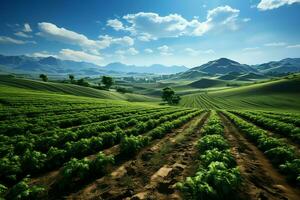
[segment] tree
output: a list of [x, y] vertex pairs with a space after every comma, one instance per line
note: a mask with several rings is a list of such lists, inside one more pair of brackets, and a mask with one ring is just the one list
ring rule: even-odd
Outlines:
[[113, 81], [112, 77], [107, 76], [103, 76], [101, 81], [105, 86], [106, 89], [108, 89], [113, 85]]
[[168, 102], [168, 104], [173, 105], [177, 104], [179, 103], [181, 99], [180, 96], [176, 95], [174, 90], [168, 87], [167, 87], [163, 89], [162, 96], [162, 100]]
[[83, 86], [88, 87], [89, 85], [89, 83], [82, 78], [83, 79], [79, 79], [77, 82], [77, 84]]
[[69, 78], [72, 84], [73, 83], [74, 83], [75, 76], [71, 74], [70, 73]]
[[181, 99], [182, 98], [178, 95], [176, 95], [174, 94], [171, 99], [171, 104], [175, 105], [179, 104], [179, 103]]
[[172, 88], [167, 87], [163, 89], [162, 96], [163, 101], [165, 101], [170, 102], [172, 97], [175, 93], [174, 90], [170, 89]]
[[47, 75], [43, 74], [39, 74], [41, 75], [39, 77], [45, 82], [49, 81], [48, 80], [48, 79]]

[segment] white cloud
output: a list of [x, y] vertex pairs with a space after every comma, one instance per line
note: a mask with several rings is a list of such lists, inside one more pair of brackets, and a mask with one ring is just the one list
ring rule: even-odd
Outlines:
[[119, 38], [114, 38], [110, 36], [106, 35], [102, 36], [99, 36], [99, 40], [100, 39], [103, 41], [105, 41], [110, 44], [117, 44], [126, 46], [130, 46], [134, 45], [134, 41], [131, 37], [127, 36], [126, 36]]
[[28, 38], [32, 38], [32, 36], [31, 35], [27, 35], [26, 33], [19, 31], [21, 32], [17, 32], [13, 34], [19, 37]]
[[37, 34], [39, 35], [46, 38], [68, 44], [77, 45], [75, 46], [80, 46], [83, 50], [96, 55], [99, 55], [99, 50], [104, 49], [108, 47], [112, 44], [116, 44], [132, 46], [134, 44], [134, 40], [131, 38], [127, 36], [120, 38], [113, 38], [107, 35], [103, 36], [99, 36], [99, 40], [93, 40], [86, 37], [85, 35], [77, 33], [73, 31], [66, 29], [62, 27], [58, 27], [54, 24], [45, 22], [38, 23], [38, 24], [40, 32]]
[[67, 60], [71, 60], [79, 62], [86, 62], [93, 63], [95, 64], [100, 65], [102, 61], [102, 57], [95, 55], [89, 54], [83, 51], [77, 51], [69, 49], [62, 49], [59, 53], [59, 58]]
[[285, 48], [300, 48], [300, 44], [295, 44], [297, 45], [290, 45]]
[[296, 3], [300, 3], [300, 0], [261, 0], [259, 4], [258, 3], [257, 8], [264, 11], [265, 10], [270, 10], [278, 8], [285, 5], [290, 5]]
[[[208, 11], [207, 15], [206, 20], [202, 22], [195, 16], [192, 20], [188, 20], [178, 14], [170, 14], [165, 16], [161, 16], [157, 13], [145, 12], [141, 12], [133, 14], [130, 14], [123, 16], [123, 20], [125, 20], [129, 25], [126, 27], [124, 27], [122, 21], [122, 26], [118, 25], [118, 30], [130, 31], [132, 35], [136, 36], [140, 41], [146, 41], [155, 40], [159, 38], [163, 38], [185, 36], [200, 36], [216, 27], [225, 27], [233, 30], [237, 29], [237, 24], [236, 22], [239, 15], [239, 10], [231, 8], [231, 7], [227, 5], [225, 6], [221, 6]], [[115, 19], [114, 23], [120, 20]]]
[[190, 48], [185, 48], [184, 51], [190, 55], [193, 56], [198, 56], [202, 54], [214, 54], [215, 52], [215, 51], [211, 49], [205, 50], [197, 50]]
[[135, 55], [139, 54], [139, 51], [134, 48], [130, 48], [127, 50], [130, 55]]
[[157, 48], [159, 51], [161, 55], [166, 56], [170, 56], [174, 54], [170, 51], [173, 51], [171, 48], [166, 45], [162, 45], [164, 46], [161, 46]]
[[115, 51], [115, 53], [122, 56], [123, 57], [125, 55], [132, 55], [133, 56], [139, 54], [139, 51], [132, 47], [126, 50], [119, 50]]
[[34, 41], [26, 41], [20, 40], [5, 36], [0, 36], [0, 43], [5, 44], [15, 44], [20, 45], [32, 43], [30, 44], [36, 44], [36, 42]]
[[109, 26], [116, 30], [116, 31], [124, 29], [123, 23], [117, 19], [111, 19], [107, 21], [107, 26]]
[[268, 43], [264, 44], [264, 46], [271, 47], [279, 47], [286, 46], [286, 43], [284, 42], [271, 42], [273, 43]]
[[32, 30], [29, 24], [27, 23], [24, 24], [23, 32], [32, 32]]
[[153, 50], [149, 48], [145, 48], [147, 49], [144, 49], [145, 52], [150, 54], [153, 53]]
[[247, 22], [251, 21], [251, 18], [246, 18], [242, 19], [243, 22]]
[[260, 49], [259, 47], [248, 47], [243, 49], [241, 50], [245, 52], [250, 51], [256, 51]]
[[54, 54], [52, 54], [47, 51], [40, 51], [42, 52], [37, 52], [30, 54], [29, 55], [29, 56], [38, 57], [51, 57], [49, 56], [53, 57], [58, 58], [58, 56]]

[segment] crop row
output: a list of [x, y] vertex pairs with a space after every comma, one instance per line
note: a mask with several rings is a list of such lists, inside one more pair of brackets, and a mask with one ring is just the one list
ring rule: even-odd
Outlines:
[[98, 136], [105, 132], [113, 131], [117, 127], [124, 128], [135, 125], [140, 121], [143, 122], [153, 118], [153, 119], [157, 119], [162, 116], [182, 111], [184, 110], [177, 109], [177, 110], [170, 109], [165, 111], [157, 111], [155, 110], [148, 113], [142, 114], [136, 114], [128, 116], [122, 118], [118, 118], [111, 120], [107, 120], [100, 123], [95, 124], [91, 124], [80, 128], [65, 130], [60, 129], [55, 131], [49, 132], [49, 135], [34, 135], [34, 134], [23, 136], [25, 135], [15, 136], [14, 137], [2, 136], [1, 139], [0, 156], [2, 157], [7, 154], [14, 152], [15, 154], [19, 154], [19, 152], [24, 152], [26, 149], [37, 150], [44, 152], [47, 152], [51, 146], [54, 147], [58, 147], [63, 145], [67, 142], [76, 141], [83, 138], [88, 138], [94, 136]]
[[[66, 192], [73, 189], [78, 186], [88, 181], [93, 180], [105, 174], [108, 165], [114, 164], [114, 160], [113, 156], [107, 156], [100, 152], [94, 159], [90, 159], [84, 158], [80, 160], [74, 158], [67, 162], [61, 170], [57, 180], [56, 180], [52, 186], [51, 191], [62, 193]], [[195, 111], [190, 111], [178, 117], [179, 118], [169, 119], [168, 121], [161, 124], [147, 134], [147, 136], [129, 136], [122, 132], [120, 142], [120, 157], [125, 157], [129, 158], [133, 156], [142, 148], [149, 144], [149, 142], [157, 137], [160, 137], [175, 128], [177, 128], [185, 123], [198, 114], [202, 111], [197, 111], [193, 110]], [[13, 197], [14, 193], [12, 192], [20, 183], [24, 184], [24, 182], [22, 181], [11, 188], [10, 192], [5, 197]], [[30, 193], [31, 197], [36, 198], [36, 195], [42, 195], [39, 193], [43, 193], [43, 189], [40, 190], [40, 192]], [[33, 190], [27, 187], [24, 189], [27, 191], [31, 191]]]
[[[89, 138], [83, 138], [77, 141], [72, 142], [68, 141], [60, 149], [55, 147], [49, 140], [47, 144], [49, 148], [48, 152], [45, 154], [39, 151], [33, 150], [29, 148], [25, 148], [20, 156], [9, 153], [7, 156], [2, 158], [0, 164], [1, 173], [0, 176], [3, 180], [7, 180], [8, 183], [18, 180], [25, 175], [48, 171], [59, 166], [60, 166], [71, 158], [80, 158], [92, 154], [116, 144], [118, 144], [120, 140], [120, 136], [123, 132], [117, 125], [112, 127], [116, 130], [111, 132], [103, 132], [101, 133], [93, 132], [94, 136], [89, 135]], [[167, 115], [163, 115], [159, 118], [154, 120], [149, 119], [149, 116], [144, 118], [149, 120], [145, 122], [141, 121], [138, 124], [136, 120], [123, 121], [117, 122], [121, 125], [120, 123], [131, 125], [135, 125], [131, 122], [137, 123], [136, 126], [124, 132], [129, 135], [142, 133], [143, 131], [147, 131], [164, 122], [177, 118], [192, 111], [186, 110], [184, 111], [177, 112]], [[31, 144], [26, 143], [26, 147]]]
[[41, 116], [48, 115], [57, 115], [72, 111], [79, 111], [92, 109], [109, 107], [114, 106], [121, 106], [117, 104], [110, 105], [112, 104], [102, 103], [94, 104], [78, 104], [74, 103], [70, 104], [68, 103], [64, 103], [55, 106], [44, 104], [40, 107], [32, 106], [32, 104], [17, 107], [10, 106], [5, 108], [1, 110], [0, 115], [0, 121], [5, 120], [12, 119], [20, 117], [26, 117], [28, 118]]
[[253, 114], [248, 112], [234, 111], [230, 111], [246, 119], [263, 128], [274, 132], [280, 135], [285, 136], [290, 138], [297, 143], [300, 144], [300, 128], [294, 126], [294, 125], [279, 121], [279, 120], [272, 119], [262, 115], [258, 114]]
[[30, 123], [22, 121], [18, 121], [7, 123], [0, 125], [0, 134], [11, 136], [16, 135], [21, 135], [25, 134], [27, 135], [31, 133], [34, 134], [40, 134], [44, 132], [59, 128], [66, 128], [74, 126], [79, 126], [82, 124], [87, 124], [96, 122], [104, 120], [114, 119], [116, 118], [125, 116], [132, 113], [134, 114], [139, 113], [155, 111], [156, 109], [136, 109], [129, 108], [125, 109], [115, 108], [110, 108], [106, 109], [102, 109], [91, 111], [88, 113], [68, 114], [64, 115], [62, 119], [55, 120], [55, 118], [49, 118], [46, 120], [37, 118], [36, 121]]
[[287, 123], [292, 124], [296, 126], [300, 127], [300, 117], [298, 116], [293, 116], [281, 115], [268, 113], [262, 112], [256, 113], [258, 112], [250, 112], [253, 114], [258, 114], [266, 117], [267, 118], [275, 119], [276, 120]]
[[263, 151], [264, 153], [270, 160], [283, 174], [287, 175], [288, 180], [300, 184], [300, 160], [294, 148], [290, 145], [286, 143], [282, 140], [269, 135], [267, 131], [261, 129], [229, 112], [223, 112], [241, 131], [243, 133], [252, 141], [257, 145], [259, 149]]
[[229, 145], [224, 137], [224, 128], [220, 120], [215, 112], [213, 112], [205, 125], [204, 125], [202, 133], [203, 137], [198, 141], [197, 146], [200, 155], [200, 164], [194, 177], [187, 177], [185, 181], [176, 185], [183, 193], [186, 199], [196, 200], [217, 199], [231, 199], [234, 193], [241, 183], [241, 177], [234, 158], [231, 154], [229, 149]]

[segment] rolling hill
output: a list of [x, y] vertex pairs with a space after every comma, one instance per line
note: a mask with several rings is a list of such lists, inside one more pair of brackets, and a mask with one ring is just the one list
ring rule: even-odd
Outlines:
[[181, 105], [185, 106], [205, 108], [216, 109], [265, 109], [293, 111], [297, 110], [300, 111], [300, 77], [298, 76], [292, 78], [287, 78], [263, 83], [251, 84], [251, 85], [234, 88], [226, 89], [217, 91], [205, 92], [183, 96], [182, 99]]
[[217, 87], [226, 86], [226, 81], [219, 80], [217, 79], [213, 79], [203, 78], [197, 81], [191, 82], [193, 83], [188, 84], [188, 86], [196, 88], [204, 88]]
[[143, 95], [127, 93], [123, 94], [113, 91], [100, 90], [88, 87], [79, 86], [79, 85], [61, 83], [47, 82], [43, 82], [39, 81], [20, 78], [16, 78], [8, 76], [0, 76], [0, 85], [3, 86], [15, 87], [20, 88], [33, 90], [40, 91], [44, 91], [61, 94], [65, 94], [79, 96], [98, 98], [103, 99], [107, 99], [122, 100], [134, 102], [152, 102], [159, 100], [156, 98]]

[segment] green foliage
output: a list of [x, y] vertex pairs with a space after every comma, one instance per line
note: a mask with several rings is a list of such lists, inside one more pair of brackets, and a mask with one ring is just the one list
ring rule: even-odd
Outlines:
[[74, 83], [75, 79], [75, 76], [73, 74], [69, 74], [69, 78], [71, 83]]
[[168, 102], [168, 104], [173, 105], [179, 104], [179, 103], [181, 99], [181, 97], [177, 95], [176, 95], [174, 90], [168, 87], [167, 87], [163, 89], [162, 94], [162, 100]]
[[[290, 166], [295, 166], [295, 163], [299, 163], [298, 162], [299, 157], [292, 146], [273, 136], [269, 135], [267, 131], [263, 130], [229, 112], [224, 112], [236, 126], [260, 148], [275, 166], [281, 169], [286, 174], [290, 181], [297, 182], [299, 176], [296, 176], [294, 171], [290, 169]], [[234, 110], [234, 113], [238, 113], [244, 116], [248, 116], [248, 114], [239, 112]], [[250, 120], [255, 118], [258, 119], [260, 118], [252, 116]], [[276, 122], [275, 124], [271, 124], [276, 127]], [[288, 164], [292, 162], [294, 164]], [[262, 121], [264, 120], [259, 120]]]
[[288, 178], [291, 181], [295, 181], [299, 186], [300, 184], [300, 159], [295, 159], [291, 161], [289, 161], [281, 165], [280, 166], [280, 170], [285, 174], [287, 174]]
[[120, 153], [125, 156], [131, 156], [135, 154], [142, 148], [148, 144], [150, 140], [150, 138], [145, 136], [126, 136], [122, 138], [120, 144]]
[[207, 168], [209, 165], [211, 163], [216, 161], [224, 163], [226, 167], [232, 167], [236, 166], [236, 163], [234, 158], [231, 154], [229, 150], [226, 150], [220, 151], [216, 149], [211, 149], [213, 150], [208, 150], [204, 152], [205, 153], [200, 156], [201, 163], [201, 167], [203, 167]]
[[238, 168], [228, 168], [221, 162], [213, 162], [209, 164], [208, 169], [203, 169], [197, 172], [196, 176], [187, 178], [185, 182], [178, 184], [179, 189], [184, 193], [187, 199], [196, 200], [203, 200], [226, 199], [230, 199], [234, 193], [241, 183], [241, 177]]
[[239, 170], [235, 167], [236, 163], [233, 157], [230, 153], [229, 146], [225, 139], [223, 137], [224, 128], [220, 120], [214, 111], [208, 120], [208, 121], [203, 128], [203, 132], [205, 136], [200, 139], [197, 146], [200, 153], [200, 165], [197, 172], [195, 176], [189, 177], [183, 182], [177, 184], [178, 188], [182, 191], [186, 199], [197, 200], [202, 200], [206, 199], [210, 200], [221, 199], [230, 199], [234, 197], [234, 193], [241, 183], [241, 178]]
[[103, 83], [101, 84], [104, 84], [106, 89], [108, 89], [113, 85], [113, 81], [112, 77], [106, 76], [102, 76], [101, 82]]
[[40, 74], [39, 77], [43, 80], [41, 81], [47, 82], [48, 80], [48, 79], [47, 75], [43, 74]]
[[213, 134], [215, 135], [207, 135], [201, 138], [198, 142], [198, 148], [200, 152], [203, 152], [207, 150], [217, 149], [221, 151], [227, 149], [229, 146], [224, 138], [220, 135]]
[[24, 178], [24, 179], [15, 185], [10, 189], [8, 194], [6, 196], [7, 199], [18, 200], [25, 200], [40, 199], [43, 195], [44, 188], [40, 186], [29, 186], [28, 183], [29, 179], [28, 178]]
[[293, 149], [286, 147], [275, 147], [277, 148], [273, 148], [265, 152], [266, 156], [269, 157], [269, 158], [274, 164], [279, 165], [285, 163], [287, 161], [293, 161], [291, 160], [295, 159], [295, 151]]
[[84, 79], [83, 78], [79, 79], [76, 83], [78, 85], [86, 87], [89, 87], [89, 83]]

